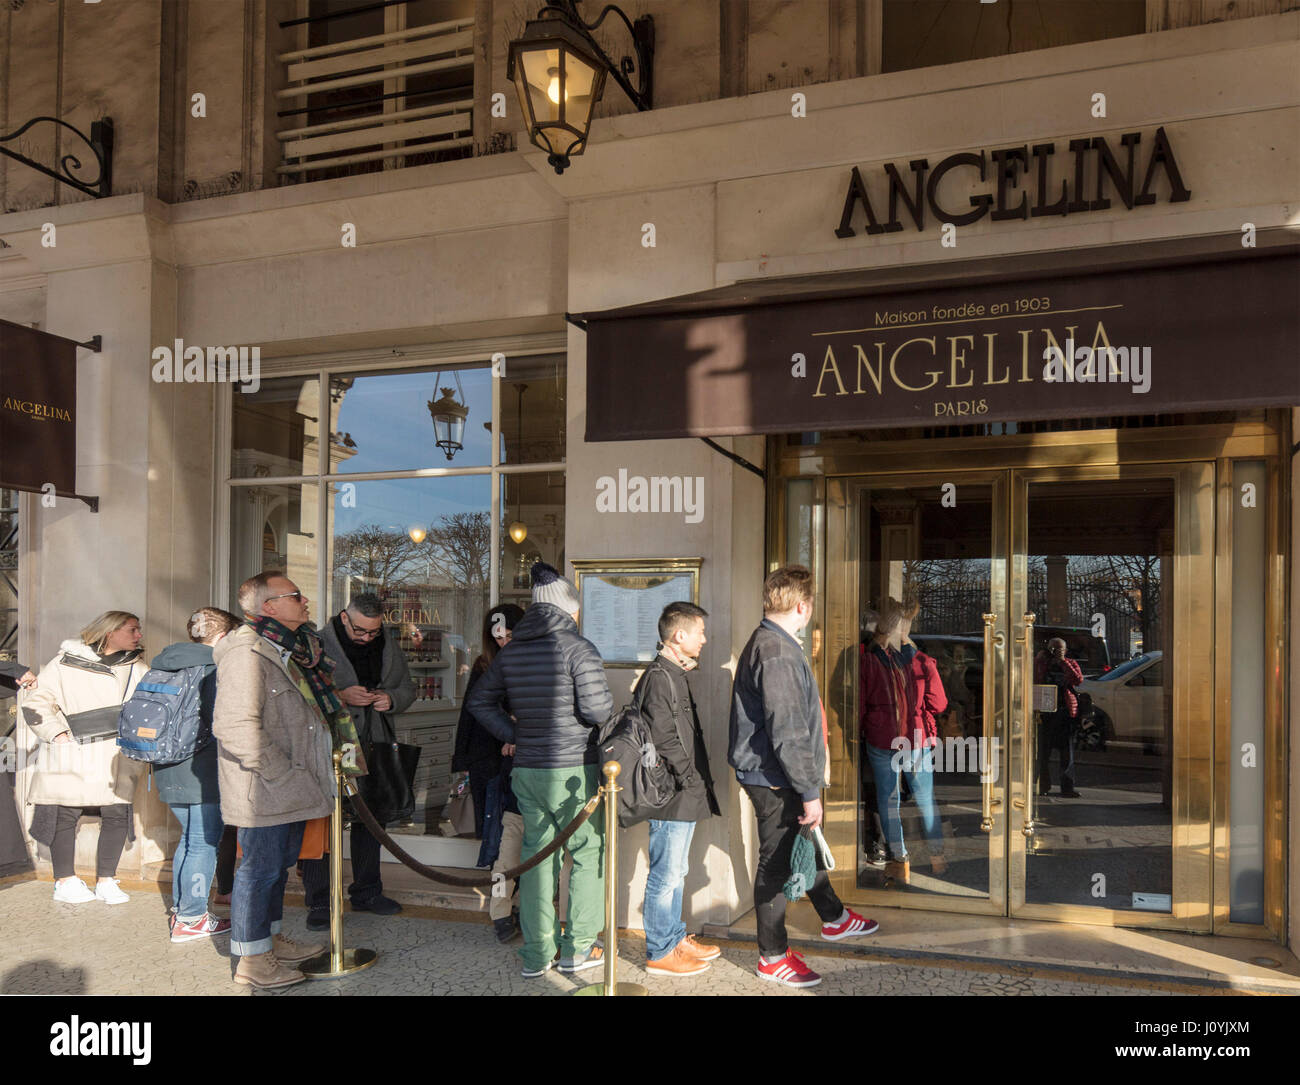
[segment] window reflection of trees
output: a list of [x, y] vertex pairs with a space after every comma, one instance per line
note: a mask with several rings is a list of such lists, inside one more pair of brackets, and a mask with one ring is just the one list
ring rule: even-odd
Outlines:
[[490, 519], [487, 511], [444, 514], [418, 544], [407, 532], [369, 524], [335, 537], [334, 566], [336, 578], [355, 579], [377, 588], [420, 585], [471, 588], [487, 587], [490, 575]]

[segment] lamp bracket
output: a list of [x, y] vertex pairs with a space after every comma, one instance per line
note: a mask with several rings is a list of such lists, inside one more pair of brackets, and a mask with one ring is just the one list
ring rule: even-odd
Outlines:
[[[607, 4], [592, 23], [585, 22], [576, 6], [582, 0], [552, 0], [539, 11], [538, 18], [543, 17], [548, 11], [556, 14], [581, 32], [593, 51], [639, 111], [647, 111], [653, 108], [653, 60], [655, 45], [653, 16], [643, 15], [634, 22], [615, 4]], [[617, 65], [596, 41], [592, 34], [610, 14], [616, 15], [625, 25], [631, 37], [635, 57], [624, 55]], [[638, 86], [634, 87], [627, 77], [635, 71], [638, 75]]]

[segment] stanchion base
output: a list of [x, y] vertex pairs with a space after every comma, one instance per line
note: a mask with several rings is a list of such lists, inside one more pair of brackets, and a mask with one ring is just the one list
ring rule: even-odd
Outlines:
[[341, 970], [331, 971], [331, 955], [329, 950], [304, 962], [299, 966], [302, 973], [309, 979], [333, 979], [354, 973], [373, 965], [378, 957], [377, 951], [366, 948], [344, 949]]
[[[636, 996], [648, 996], [649, 992], [646, 988], [637, 984], [617, 981], [615, 994], [617, 997]], [[572, 992], [575, 996], [602, 996], [606, 994], [604, 982], [588, 984]]]

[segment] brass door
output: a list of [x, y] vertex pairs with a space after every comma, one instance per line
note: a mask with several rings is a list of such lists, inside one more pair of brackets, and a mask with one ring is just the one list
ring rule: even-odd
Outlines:
[[[827, 510], [824, 686], [833, 749], [826, 822], [841, 896], [867, 904], [1187, 930], [1209, 930], [1212, 733], [1213, 464], [1185, 463], [901, 474], [826, 479]], [[920, 603], [907, 632], [920, 657], [908, 664], [910, 700], [904, 707], [889, 685], [906, 644], [897, 632], [862, 627], [892, 621], [890, 598]]]

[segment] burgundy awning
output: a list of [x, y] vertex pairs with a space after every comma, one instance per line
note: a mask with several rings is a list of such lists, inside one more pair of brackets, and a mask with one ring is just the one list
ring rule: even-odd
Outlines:
[[[587, 441], [603, 441], [1166, 413], [1300, 404], [1300, 248], [1286, 247], [1177, 262], [1127, 264], [1088, 271], [1041, 269], [1028, 276], [999, 275], [935, 285], [856, 284], [832, 277], [752, 283], [634, 306], [570, 316], [587, 331]], [[1046, 380], [1044, 350], [1075, 351]], [[1116, 353], [1088, 359], [1088, 351], [1110, 346]]]

